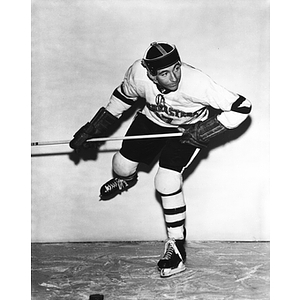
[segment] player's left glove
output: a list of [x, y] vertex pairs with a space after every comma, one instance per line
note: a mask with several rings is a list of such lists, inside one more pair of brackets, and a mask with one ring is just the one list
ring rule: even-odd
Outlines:
[[211, 118], [210, 118], [205, 121], [204, 122], [200, 121], [194, 124], [188, 125], [183, 125], [178, 129], [183, 128], [183, 134], [180, 140], [183, 143], [187, 143], [192, 145], [198, 148], [207, 147], [210, 140], [216, 136], [228, 130], [227, 128], [218, 121], [216, 116]]
[[70, 141], [69, 146], [74, 150], [82, 148], [88, 148], [96, 147], [100, 144], [96, 142], [86, 142], [87, 140], [98, 137], [106, 137], [108, 134], [108, 132], [111, 128], [119, 119], [113, 115], [102, 106], [90, 122], [88, 122], [77, 131], [74, 135], [72, 140]]

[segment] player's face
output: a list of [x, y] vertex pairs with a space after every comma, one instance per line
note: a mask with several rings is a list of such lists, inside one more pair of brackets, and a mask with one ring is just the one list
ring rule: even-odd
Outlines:
[[176, 91], [178, 87], [179, 83], [181, 79], [181, 64], [182, 63], [178, 62], [173, 65], [167, 68], [161, 69], [157, 71], [156, 80], [159, 85], [171, 91]]

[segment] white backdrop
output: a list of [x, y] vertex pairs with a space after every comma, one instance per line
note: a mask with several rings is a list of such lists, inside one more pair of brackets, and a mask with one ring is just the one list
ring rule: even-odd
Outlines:
[[[269, 33], [269, 2], [259, 0], [198, 1], [186, 0], [128, 0], [79, 0], [32, 0], [32, 141], [47, 141], [71, 139], [74, 133], [93, 116], [101, 106], [105, 106], [112, 91], [121, 81], [129, 65], [142, 56], [151, 41], [167, 41], [176, 45], [183, 61], [195, 66], [211, 76], [218, 83], [250, 99], [253, 105], [251, 116], [239, 129], [226, 135], [213, 144], [210, 153], [201, 153], [185, 176], [184, 191], [187, 204], [187, 220], [188, 240], [269, 240]], [[56, 242], [61, 241], [148, 240], [165, 239], [165, 232], [162, 211], [155, 194], [153, 181], [157, 168], [156, 163], [152, 168], [142, 167], [139, 174], [139, 182], [134, 188], [110, 201], [98, 202], [99, 187], [111, 177], [111, 158], [120, 146], [120, 142], [110, 142], [103, 145], [96, 155], [78, 161], [67, 146], [32, 147], [32, 241]], [[113, 135], [123, 135], [131, 122], [130, 116]]]

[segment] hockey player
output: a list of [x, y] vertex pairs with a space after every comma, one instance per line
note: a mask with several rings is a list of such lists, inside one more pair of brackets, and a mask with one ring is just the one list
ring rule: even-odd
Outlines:
[[[107, 132], [118, 120], [124, 111], [130, 108], [139, 97], [144, 98], [146, 104], [136, 115], [126, 134], [131, 135], [160, 134], [182, 131], [183, 135], [179, 137], [152, 139], [124, 140], [121, 148], [113, 157], [112, 165], [114, 177], [102, 186], [100, 190], [100, 199], [108, 200], [135, 185], [138, 179], [137, 168], [140, 163], [150, 164], [159, 154], [159, 165], [155, 180], [155, 188], [161, 197], [163, 210], [167, 229], [167, 239], [163, 256], [158, 263], [158, 268], [162, 277], [167, 277], [185, 270], [186, 253], [184, 245], [186, 237], [185, 223], [186, 215], [186, 206], [182, 189], [182, 174], [202, 147], [207, 147], [209, 141], [216, 136], [226, 131], [237, 127], [246, 119], [251, 109], [251, 103], [244, 97], [228, 90], [217, 84], [208, 76], [201, 71], [181, 61], [179, 54], [175, 46], [164, 42], [153, 42], [147, 49], [143, 58], [133, 63], [126, 72], [123, 82], [113, 92], [106, 107], [101, 107], [92, 120], [78, 130], [70, 144], [71, 149], [79, 149], [87, 145], [89, 139], [107, 136]], [[209, 117], [209, 106], [222, 112], [214, 117]]]

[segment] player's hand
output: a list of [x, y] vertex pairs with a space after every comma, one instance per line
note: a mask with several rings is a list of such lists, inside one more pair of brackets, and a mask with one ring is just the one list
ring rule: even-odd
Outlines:
[[180, 126], [184, 129], [185, 129], [182, 136], [180, 140], [183, 143], [187, 143], [199, 148], [203, 147], [207, 147], [210, 140], [215, 137], [224, 132], [228, 129], [222, 124], [218, 121], [217, 116], [216, 116], [203, 121], [198, 121], [197, 123], [188, 125], [184, 125]]
[[84, 143], [83, 144], [81, 148], [82, 149], [98, 149], [101, 145], [102, 143], [103, 145], [103, 142], [89, 141], [88, 141]]
[[206, 141], [199, 136], [199, 129], [197, 125], [195, 124], [191, 124], [193, 125], [180, 125], [182, 126], [178, 128], [179, 131], [183, 133], [183, 134], [180, 139], [181, 144], [182, 143], [186, 143], [198, 148], [208, 147], [208, 141]]
[[92, 124], [88, 122], [83, 126], [74, 134], [73, 138], [70, 142], [69, 144], [70, 148], [74, 149], [74, 150], [82, 148], [85, 143], [87, 140], [87, 139], [91, 138], [91, 134], [93, 133], [94, 129], [93, 125]]

